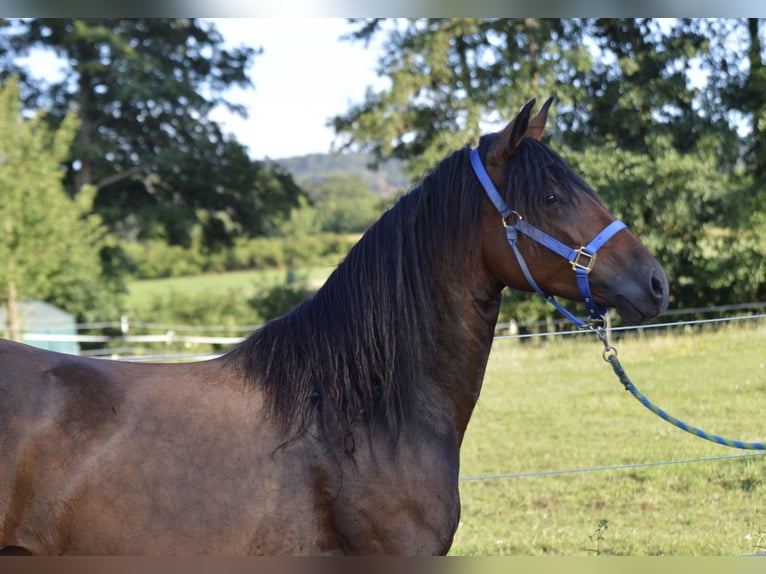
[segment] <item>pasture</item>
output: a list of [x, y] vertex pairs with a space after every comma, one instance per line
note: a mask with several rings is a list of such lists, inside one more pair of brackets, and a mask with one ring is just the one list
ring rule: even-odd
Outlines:
[[[173, 292], [191, 295], [204, 295], [221, 291], [237, 292], [241, 297], [250, 297], [256, 294], [258, 290], [283, 285], [287, 273], [286, 269], [259, 269], [244, 271], [234, 271], [218, 273], [208, 273], [190, 276], [135, 280], [128, 284], [128, 294], [126, 303], [128, 308], [139, 308], [148, 300]], [[306, 282], [310, 286], [316, 288], [320, 287], [335, 267], [329, 266], [318, 267], [302, 267], [296, 274], [298, 280]]]
[[[601, 356], [602, 345], [593, 336], [579, 336], [543, 341], [495, 340], [481, 395], [462, 446], [461, 477], [531, 473], [523, 477], [461, 481], [462, 517], [450, 554], [456, 555], [733, 555], [759, 553], [766, 549], [766, 460], [760, 456], [700, 462], [544, 475], [536, 472], [603, 467], [752, 454], [699, 439], [660, 420], [625, 391]], [[766, 437], [766, 323], [749, 320], [737, 326], [711, 330], [616, 338], [621, 362], [636, 386], [663, 409], [687, 422], [729, 438], [756, 441]]]

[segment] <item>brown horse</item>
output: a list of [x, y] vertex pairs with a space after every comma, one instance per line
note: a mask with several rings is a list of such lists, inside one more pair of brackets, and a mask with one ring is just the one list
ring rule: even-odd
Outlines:
[[[449, 550], [460, 514], [458, 481], [460, 445], [482, 385], [503, 287], [531, 290], [507, 241], [504, 222], [480, 185], [465, 148], [450, 155], [373, 225], [314, 297], [259, 330], [221, 358], [189, 364], [135, 364], [62, 355], [7, 341], [0, 342], [0, 545], [6, 553], [59, 554], [441, 554]], [[588, 187], [558, 155], [540, 142], [548, 105], [530, 121], [531, 101], [502, 132], [482, 137], [478, 151], [490, 177], [514, 212], [567, 245], [585, 245], [614, 219]], [[660, 265], [633, 235], [623, 229], [606, 242], [588, 276], [597, 305], [613, 305], [625, 320], [636, 323], [661, 313], [667, 305], [668, 282]], [[570, 264], [551, 251], [522, 236], [517, 243], [538, 286], [547, 293], [577, 300], [579, 291]]]

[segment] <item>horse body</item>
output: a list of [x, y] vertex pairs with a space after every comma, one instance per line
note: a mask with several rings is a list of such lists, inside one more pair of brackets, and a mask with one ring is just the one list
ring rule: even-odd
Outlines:
[[[139, 364], [73, 357], [0, 340], [0, 550], [39, 554], [445, 554], [449, 548], [460, 517], [458, 486], [460, 444], [482, 386], [503, 287], [530, 288], [508, 247], [504, 225], [472, 174], [467, 149], [451, 155], [372, 226], [313, 298], [260, 329], [228, 353], [214, 360], [184, 364]], [[479, 148], [490, 176], [512, 206], [569, 245], [584, 245], [613, 218], [563, 161], [539, 141], [548, 105], [530, 122], [528, 104], [502, 133], [483, 137]], [[658, 263], [629, 231], [621, 231], [602, 248], [589, 282], [598, 305], [614, 305], [623, 317], [635, 323], [665, 310], [668, 283]], [[528, 242], [520, 245], [541, 290], [574, 299], [579, 292], [566, 262]]]
[[[452, 388], [455, 395], [438, 397], [443, 406], [423, 413], [425, 420], [405, 420], [395, 442], [383, 425], [372, 428], [359, 419], [352, 424], [353, 446], [345, 440], [324, 440], [316, 422], [297, 438], [289, 439], [272, 421], [261, 389], [243, 380], [244, 367], [234, 355], [197, 363], [168, 365], [106, 361], [59, 354], [0, 340], [0, 406], [0, 461], [0, 546], [23, 549], [34, 554], [313, 554], [443, 554], [448, 550], [459, 519], [458, 481], [459, 445], [478, 395], [498, 309], [493, 299], [487, 310], [461, 325], [452, 321], [440, 362], [439, 387]], [[487, 304], [477, 301], [470, 305], [482, 310]], [[464, 358], [458, 369], [454, 355]], [[458, 334], [470, 334], [470, 342]]]
[[[302, 438], [284, 445], [284, 436], [269, 423], [260, 394], [245, 388], [237, 369], [223, 358], [195, 364], [164, 365], [130, 364], [69, 357], [4, 341], [0, 343], [0, 364], [19, 365], [18, 379], [10, 373], [0, 378], [0, 394], [4, 413], [0, 451], [0, 545], [39, 554], [290, 554], [387, 553], [430, 554], [446, 552], [457, 524], [457, 446], [454, 437], [445, 441], [410, 425], [401, 430], [402, 443], [372, 450], [369, 445], [386, 443], [385, 435], [371, 440], [364, 428], [358, 428], [353, 461], [340, 446], [334, 448], [311, 430]], [[419, 440], [405, 440], [416, 432]], [[22, 379], [24, 384], [7, 384]]]

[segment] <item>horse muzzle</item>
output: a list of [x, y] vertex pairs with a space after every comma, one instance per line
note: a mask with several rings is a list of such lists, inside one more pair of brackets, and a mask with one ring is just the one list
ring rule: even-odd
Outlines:
[[641, 266], [643, 272], [629, 279], [619, 277], [613, 282], [612, 293], [610, 298], [613, 306], [622, 319], [631, 324], [638, 324], [660, 315], [667, 309], [669, 294], [669, 284], [666, 274], [658, 262], [652, 257], [652, 265], [645, 265]]

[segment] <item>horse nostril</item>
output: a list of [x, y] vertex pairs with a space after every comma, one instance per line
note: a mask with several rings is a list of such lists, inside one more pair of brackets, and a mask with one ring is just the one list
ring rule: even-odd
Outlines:
[[652, 271], [651, 275], [650, 284], [651, 291], [656, 300], [661, 301], [666, 297], [667, 291], [667, 282], [663, 274], [659, 274], [655, 271]]

